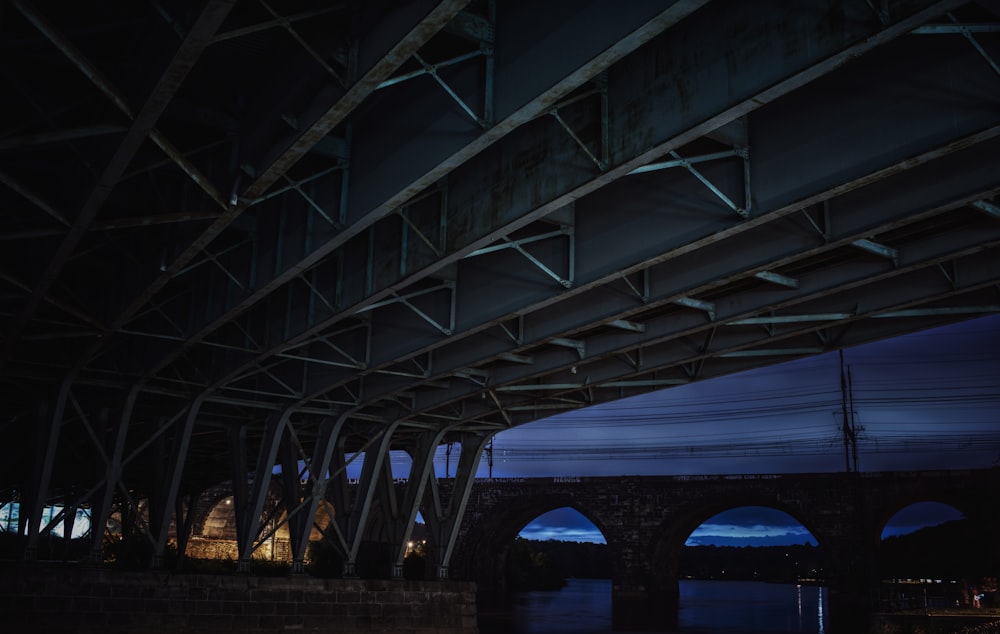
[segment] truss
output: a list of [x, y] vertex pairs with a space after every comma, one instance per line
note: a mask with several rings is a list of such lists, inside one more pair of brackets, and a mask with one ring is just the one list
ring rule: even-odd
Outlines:
[[[0, 325], [0, 370], [5, 432], [24, 451], [3, 467], [4, 487], [19, 491], [29, 556], [45, 533], [40, 512], [55, 499], [89, 507], [98, 526], [119, 508], [132, 508], [157, 556], [162, 556], [171, 525], [183, 525], [184, 500], [223, 480], [233, 479], [243, 565], [266, 535], [266, 496], [275, 465], [303, 476], [283, 479], [282, 507], [298, 565], [317, 516], [352, 568], [375, 524], [393, 548], [396, 569], [417, 509], [426, 508], [444, 575], [471, 475], [490, 436], [503, 429], [564, 411], [999, 311], [1000, 175], [1000, 17], [990, 3], [922, 0], [904, 4], [813, 0], [790, 9], [722, 0], [562, 5], [484, 0], [419, 0], [383, 13], [355, 3], [224, 1], [199, 3], [194, 12], [145, 3], [116, 3], [114, 12], [80, 4], [59, 13], [28, 0], [12, 0], [0, 20], [0, 78], [11, 109], [0, 135]], [[439, 444], [462, 442], [457, 495], [442, 499], [429, 461]], [[355, 499], [344, 498], [344, 462], [362, 460], [364, 480]], [[394, 449], [411, 455], [411, 473], [393, 474], [386, 457]], [[411, 484], [399, 495], [389, 484], [400, 474]]]

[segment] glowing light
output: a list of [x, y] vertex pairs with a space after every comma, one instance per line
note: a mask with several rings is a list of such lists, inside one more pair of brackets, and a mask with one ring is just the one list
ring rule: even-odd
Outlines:
[[824, 634], [823, 600], [823, 588], [818, 586], [818, 625], [817, 634]]

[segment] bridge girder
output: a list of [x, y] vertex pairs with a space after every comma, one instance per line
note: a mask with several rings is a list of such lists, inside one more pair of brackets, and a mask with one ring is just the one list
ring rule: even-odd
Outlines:
[[[558, 412], [998, 311], [1000, 77], [996, 8], [984, 2], [909, 0], [879, 14], [871, 3], [813, 0], [794, 9], [716, 0], [608, 3], [448, 0], [368, 6], [301, 1], [281, 16], [265, 3], [223, 2], [166, 10], [124, 5], [114, 19], [85, 6], [57, 16], [24, 0], [3, 15], [2, 79], [11, 90], [12, 118], [0, 141], [0, 203], [14, 211], [0, 222], [0, 290], [3, 429], [31, 448], [4, 468], [5, 483], [39, 506], [57, 495], [81, 496], [106, 512], [121, 491], [157, 489], [150, 539], [161, 552], [177, 496], [251, 470], [264, 475], [284, 455], [311, 461], [313, 480], [366, 448], [415, 450], [430, 437], [442, 442], [463, 438], [476, 456], [488, 434]], [[260, 537], [256, 518], [268, 484], [262, 475], [237, 494], [244, 552]], [[367, 520], [362, 511], [341, 527], [346, 551]], [[15, 61], [30, 56], [41, 71], [27, 72]], [[442, 531], [455, 531], [453, 515], [444, 514]]]

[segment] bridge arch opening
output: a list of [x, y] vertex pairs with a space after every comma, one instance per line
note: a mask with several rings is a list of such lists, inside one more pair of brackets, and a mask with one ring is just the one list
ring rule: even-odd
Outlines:
[[[571, 500], [547, 498], [536, 500], [525, 499], [526, 505], [499, 514], [504, 519], [494, 524], [477, 539], [475, 554], [480, 576], [478, 595], [480, 631], [486, 634], [514, 631], [533, 631], [547, 623], [582, 622], [601, 631], [610, 631], [612, 608], [612, 571], [613, 561], [608, 531], [591, 511]], [[487, 567], [492, 571], [483, 576]]]
[[829, 597], [825, 585], [825, 553], [820, 541], [793, 509], [781, 509], [770, 500], [755, 500], [758, 504], [750, 506], [721, 502], [682, 513], [668, 522], [674, 528], [665, 530], [655, 564], [662, 573], [660, 593], [669, 609], [665, 616], [672, 625], [684, 629], [731, 627], [788, 628], [792, 631], [823, 631], [828, 628]]
[[582, 513], [573, 507], [567, 506], [549, 511], [537, 516], [522, 528], [518, 536], [527, 540], [542, 541], [561, 541], [565, 542], [607, 544], [607, 541], [603, 532], [589, 519]]
[[881, 535], [883, 541], [891, 537], [907, 535], [926, 528], [938, 527], [949, 522], [960, 521], [964, 519], [964, 514], [953, 506], [938, 501], [925, 501], [911, 504], [900, 509], [891, 516], [884, 524]]
[[611, 575], [611, 562], [607, 552], [607, 540], [604, 533], [591, 518], [573, 506], [564, 506], [542, 512], [519, 522], [521, 526], [500, 550], [507, 592], [538, 590], [556, 590], [566, 586], [570, 580], [591, 579], [609, 579]]
[[878, 553], [878, 572], [880, 580], [880, 607], [884, 612], [915, 608], [963, 608], [975, 610], [997, 604], [995, 572], [989, 562], [989, 541], [992, 530], [969, 518], [955, 506], [937, 501], [924, 501], [911, 504], [896, 511], [883, 525]]

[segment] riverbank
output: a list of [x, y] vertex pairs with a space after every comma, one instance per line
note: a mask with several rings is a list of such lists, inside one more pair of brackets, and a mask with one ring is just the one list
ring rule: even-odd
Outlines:
[[900, 612], [875, 614], [872, 618], [871, 634], [1000, 634], [1000, 609], [994, 608], [975, 609], [969, 608], [945, 608], [947, 609], [909, 610]]

